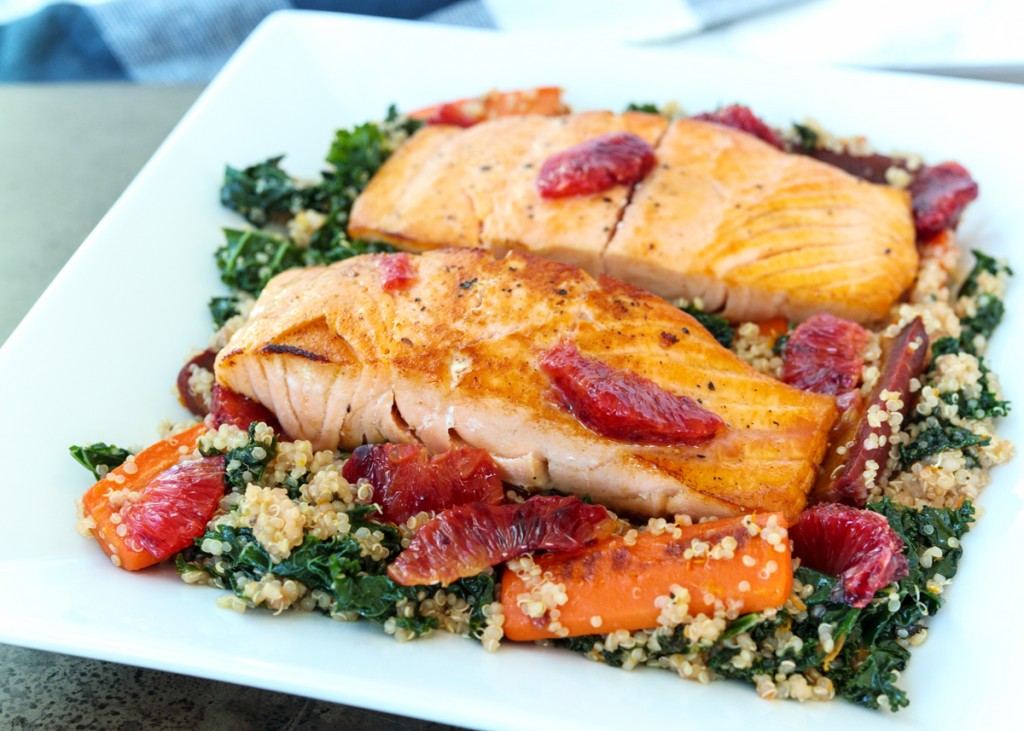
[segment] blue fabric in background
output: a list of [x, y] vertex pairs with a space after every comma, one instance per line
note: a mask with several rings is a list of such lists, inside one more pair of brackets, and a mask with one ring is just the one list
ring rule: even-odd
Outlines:
[[453, 0], [294, 0], [289, 4], [298, 9], [329, 11], [334, 11], [403, 19], [418, 19], [442, 8], [453, 4]]
[[68, 2], [45, 7], [32, 15], [0, 27], [0, 81], [39, 81], [122, 80], [127, 78], [126, 71], [110, 51], [89, 14], [80, 6]]
[[0, 82], [77, 81], [130, 81], [154, 84], [209, 82], [242, 41], [266, 15], [277, 10], [291, 8], [354, 13], [404, 19], [426, 19], [482, 26], [491, 25], [480, 0], [229, 0], [109, 0], [98, 5], [52, 4], [0, 27]]

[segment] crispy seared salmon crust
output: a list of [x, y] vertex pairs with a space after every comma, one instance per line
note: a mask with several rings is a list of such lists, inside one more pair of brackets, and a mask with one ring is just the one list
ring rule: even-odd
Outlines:
[[[311, 440], [316, 448], [349, 450], [366, 442], [421, 442], [436, 453], [462, 442], [492, 453], [506, 482], [538, 489], [549, 488], [592, 498], [615, 509], [637, 515], [721, 515], [778, 510], [794, 518], [804, 506], [837, 411], [831, 397], [805, 393], [756, 372], [713, 339], [694, 319], [657, 297], [608, 277], [593, 278], [578, 268], [514, 251], [500, 261], [481, 249], [460, 248], [433, 251], [411, 259], [415, 277], [408, 287], [387, 293], [381, 286], [381, 254], [357, 257], [330, 266], [287, 271], [272, 280], [258, 300], [250, 320], [219, 355], [215, 368], [218, 382], [271, 408], [290, 436]], [[728, 428], [703, 447], [642, 445], [610, 440], [591, 431], [551, 396], [551, 383], [538, 367], [543, 352], [568, 340], [585, 356], [644, 377], [670, 393], [688, 396], [724, 420]]]
[[[780, 315], [798, 321], [823, 310], [859, 322], [879, 321], [914, 280], [918, 262], [909, 196], [905, 191], [860, 180], [834, 167], [805, 156], [782, 152], [748, 134], [708, 122], [634, 113], [587, 112], [560, 117], [523, 116], [490, 121], [468, 129], [433, 125], [422, 129], [386, 162], [353, 206], [349, 231], [353, 238], [386, 241], [413, 252], [448, 246], [484, 247], [499, 257], [509, 250], [524, 250], [620, 278], [667, 298], [702, 298], [706, 310], [720, 311], [731, 320], [760, 320]], [[600, 193], [552, 200], [542, 198], [536, 188], [536, 173], [551, 154], [600, 135], [619, 131], [631, 131], [655, 146], [657, 165], [636, 187], [621, 185]]]

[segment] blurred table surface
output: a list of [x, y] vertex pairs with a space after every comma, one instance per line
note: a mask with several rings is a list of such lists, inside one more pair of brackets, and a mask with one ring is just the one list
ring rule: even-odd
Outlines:
[[[151, 87], [121, 84], [0, 85], [0, 343], [6, 340], [23, 316], [199, 94], [203, 87]], [[238, 729], [398, 729], [438, 731], [449, 727], [278, 693], [110, 663], [0, 644], [0, 729], [188, 729], [231, 731]], [[1024, 83], [1024, 69], [977, 70], [974, 74], [959, 69], [955, 74]]]

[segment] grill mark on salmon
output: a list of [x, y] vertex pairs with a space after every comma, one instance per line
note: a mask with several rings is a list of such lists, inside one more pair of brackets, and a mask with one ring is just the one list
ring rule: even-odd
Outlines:
[[[435, 453], [461, 442], [492, 454], [504, 480], [533, 489], [554, 489], [591, 497], [620, 511], [646, 516], [685, 512], [697, 515], [728, 515], [755, 510], [779, 510], [794, 517], [804, 505], [837, 413], [832, 398], [802, 392], [758, 373], [721, 346], [688, 315], [655, 296], [605, 276], [595, 279], [575, 267], [516, 252], [496, 261], [486, 250], [459, 248], [426, 253], [411, 260], [416, 275], [409, 288], [385, 293], [375, 275], [381, 255], [359, 256], [331, 266], [289, 271], [270, 281], [249, 319], [214, 364], [218, 382], [269, 407], [290, 435], [312, 441], [316, 449], [352, 449], [365, 442], [421, 442]], [[670, 393], [691, 398], [726, 421], [726, 430], [704, 446], [630, 444], [602, 438], [547, 397], [552, 383], [538, 368], [543, 353], [567, 338], [587, 357], [646, 378]], [[327, 360], [311, 360], [286, 348], [266, 349], [270, 343], [323, 354]], [[661, 332], [673, 332], [679, 340], [669, 349], [662, 347]]]
[[260, 351], [268, 354], [279, 353], [287, 353], [318, 362], [329, 362], [325, 356], [296, 347], [287, 345], [274, 344], [270, 344], [263, 347]]

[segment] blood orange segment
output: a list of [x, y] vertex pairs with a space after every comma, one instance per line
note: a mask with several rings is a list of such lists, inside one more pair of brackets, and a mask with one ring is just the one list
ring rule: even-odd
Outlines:
[[712, 112], [695, 115], [694, 119], [711, 122], [750, 134], [780, 150], [784, 149], [783, 143], [772, 129], [751, 111], [748, 107], [740, 105], [729, 105]]
[[215, 428], [227, 423], [245, 431], [252, 422], [263, 422], [272, 428], [276, 434], [284, 436], [283, 431], [273, 413], [260, 403], [219, 384], [215, 384], [212, 391], [210, 412]]
[[615, 527], [605, 507], [586, 503], [574, 497], [534, 496], [523, 503], [494, 506], [479, 502], [466, 504], [444, 511], [417, 532], [408, 546], [388, 568], [388, 575], [400, 585], [448, 584], [460, 578], [476, 575], [485, 569], [533, 550], [574, 551], [610, 535]]
[[[152, 533], [153, 516], [146, 516], [143, 509], [134, 506], [145, 502], [149, 484], [160, 488], [156, 491], [157, 501], [165, 504], [164, 519], [171, 520], [175, 513], [194, 511], [191, 507], [176, 508], [173, 502], [173, 485], [166, 473], [176, 469], [180, 460], [194, 451], [200, 436], [207, 432], [206, 424], [199, 424], [156, 442], [115, 469], [88, 489], [81, 499], [82, 518], [81, 530], [87, 529], [115, 564], [127, 570], [137, 570], [157, 563], [170, 555], [164, 552], [171, 539], [144, 539], [144, 543], [158, 553], [153, 553], [137, 541], [136, 531], [124, 523], [125, 512], [136, 513], [135, 518], [146, 533]], [[175, 472], [187, 484], [185, 498], [202, 502], [201, 515], [205, 517], [208, 504], [205, 495], [215, 507], [225, 490], [223, 461], [221, 457], [218, 468], [203, 460], [205, 466], [191, 468], [183, 474]], [[164, 533], [169, 536], [176, 531], [167, 528]], [[211, 496], [216, 494], [216, 502]]]
[[372, 501], [380, 507], [382, 521], [399, 524], [421, 511], [439, 511], [469, 502], [481, 502], [496, 505], [504, 501], [504, 490], [494, 462], [485, 450], [464, 446], [456, 446], [442, 454], [431, 457], [424, 446], [410, 444], [363, 445], [356, 449], [341, 469], [343, 476], [351, 483], [365, 478], [374, 488]]
[[855, 389], [860, 381], [863, 364], [863, 355], [868, 339], [867, 330], [855, 323], [824, 312], [813, 316], [796, 327], [792, 332], [787, 343], [782, 376], [783, 381], [800, 389], [817, 393], [838, 396]]
[[386, 292], [392, 292], [406, 289], [415, 281], [416, 273], [409, 254], [402, 252], [382, 255], [378, 262], [378, 266], [382, 289]]
[[223, 456], [204, 458], [174, 466], [160, 474], [145, 486], [136, 498], [130, 498], [121, 511], [121, 524], [126, 527], [124, 538], [128, 549], [146, 551], [160, 561], [191, 545], [203, 532], [215, 512], [225, 491], [225, 465]]
[[212, 373], [217, 352], [210, 348], [190, 360], [179, 372], [177, 379], [177, 387], [181, 403], [193, 414], [200, 417], [206, 416], [209, 411], [208, 398], [193, 390], [192, 379], [194, 371], [193, 367], [203, 369]]
[[947, 229], [955, 229], [966, 206], [978, 197], [979, 191], [978, 185], [963, 166], [954, 162], [945, 162], [937, 165], [925, 168], [909, 187], [912, 198], [912, 206], [917, 232], [920, 239], [926, 239], [936, 235]]
[[726, 427], [723, 420], [686, 396], [669, 393], [650, 380], [630, 371], [617, 370], [598, 360], [582, 356], [574, 344], [565, 341], [543, 354], [540, 363], [541, 370], [551, 379], [557, 401], [575, 415], [586, 427], [603, 436], [630, 443], [660, 445], [683, 444], [693, 446], [705, 444]]
[[428, 124], [450, 125], [468, 128], [486, 119], [486, 111], [482, 102], [476, 99], [456, 101], [440, 104], [436, 109], [425, 121]]
[[559, 152], [546, 159], [538, 175], [537, 188], [543, 198], [557, 198], [598, 193], [621, 184], [631, 184], [643, 179], [655, 165], [655, 149], [639, 136], [626, 132], [609, 133], [589, 140]]
[[793, 552], [807, 567], [840, 578], [830, 599], [857, 607], [867, 607], [877, 591], [908, 575], [908, 565], [903, 542], [881, 514], [836, 503], [822, 503], [804, 511], [795, 525], [790, 528], [789, 534], [793, 542]]

